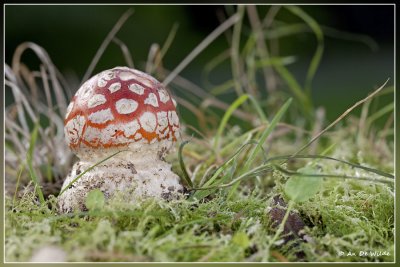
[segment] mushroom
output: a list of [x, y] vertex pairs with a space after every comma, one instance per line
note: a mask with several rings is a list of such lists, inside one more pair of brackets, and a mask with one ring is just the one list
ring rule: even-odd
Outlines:
[[[173, 146], [179, 136], [179, 120], [176, 110], [176, 102], [160, 82], [151, 76], [143, 72], [125, 67], [116, 67], [97, 74], [84, 83], [76, 93], [68, 107], [64, 123], [64, 129], [67, 145], [81, 160], [74, 164], [72, 170], [66, 178], [61, 190], [62, 194], [58, 198], [58, 205], [61, 212], [70, 212], [76, 210], [86, 210], [85, 203], [87, 193], [94, 189], [100, 189], [108, 199], [118, 191], [127, 192], [132, 201], [143, 198], [152, 197], [167, 199], [179, 197], [184, 189], [179, 181], [179, 177], [171, 171], [171, 165], [164, 160], [164, 156]], [[97, 163], [98, 165], [73, 182], [77, 176]], [[124, 151], [99, 164], [104, 159], [124, 149]]]

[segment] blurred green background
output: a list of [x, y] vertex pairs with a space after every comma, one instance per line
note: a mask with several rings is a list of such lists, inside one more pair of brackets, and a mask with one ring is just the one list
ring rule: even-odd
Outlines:
[[[131, 7], [135, 12], [126, 22], [116, 36], [126, 44], [130, 51], [136, 68], [143, 70], [150, 47], [154, 42], [163, 45], [175, 22], [179, 27], [175, 38], [163, 62], [163, 66], [170, 70], [174, 69], [196, 45], [221, 23], [219, 19], [221, 14], [226, 14], [226, 7], [218, 5], [5, 5], [5, 62], [10, 65], [14, 51], [19, 44], [28, 41], [33, 42], [45, 48], [56, 66], [68, 78], [73, 92], [78, 89], [79, 83], [101, 43], [122, 14]], [[299, 6], [321, 25], [350, 33], [367, 35], [375, 41], [368, 45], [359, 40], [346, 40], [343, 35], [325, 36], [324, 54], [313, 83], [313, 100], [316, 106], [325, 106], [328, 120], [333, 120], [347, 108], [384, 83], [387, 78], [391, 78], [390, 85], [394, 80], [394, 5], [303, 5]], [[296, 56], [296, 62], [289, 67], [301, 84], [304, 83], [308, 66], [316, 47], [315, 36], [309, 31], [280, 39], [279, 48], [281, 56]], [[222, 35], [183, 70], [182, 75], [207, 90], [211, 89], [209, 84], [203, 80], [205, 65], [229, 47], [226, 36]], [[103, 55], [93, 74], [102, 70], [125, 64], [121, 49], [112, 42]], [[215, 84], [231, 78], [231, 66], [228, 61], [210, 74], [208, 78]], [[298, 23], [303, 21], [282, 9], [275, 19], [288, 23]], [[38, 69], [39, 62], [33, 52], [23, 54], [23, 61], [31, 68]], [[260, 18], [264, 17], [270, 6], [260, 5], [258, 9]], [[242, 29], [244, 37], [251, 30], [247, 18]], [[13, 100], [6, 93], [6, 104]], [[387, 101], [394, 101], [389, 95]]]

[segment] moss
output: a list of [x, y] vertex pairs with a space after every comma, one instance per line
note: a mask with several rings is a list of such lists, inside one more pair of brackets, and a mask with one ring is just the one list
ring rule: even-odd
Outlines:
[[[274, 233], [267, 213], [270, 203], [269, 198], [262, 194], [248, 194], [246, 190], [238, 192], [233, 200], [227, 200], [225, 192], [221, 190], [208, 200], [195, 201], [179, 200], [168, 202], [149, 200], [142, 203], [128, 203], [123, 201], [123, 196], [117, 195], [101, 209], [73, 215], [60, 215], [49, 207], [55, 199], [50, 198], [45, 205], [40, 205], [33, 193], [26, 193], [13, 204], [10, 198], [6, 198], [6, 261], [27, 261], [38, 247], [48, 245], [57, 245], [67, 252], [69, 261], [213, 261], [223, 262], [230, 261], [262, 260], [277, 261], [277, 255], [284, 255], [288, 260], [297, 261], [299, 251], [305, 254], [306, 261], [393, 261], [394, 220], [393, 216], [394, 202], [391, 186], [363, 181], [329, 179], [324, 182], [323, 189], [308, 201], [296, 205], [296, 209], [307, 224], [306, 233], [313, 240], [294, 246], [289, 244], [275, 245], [271, 248], [266, 245]], [[361, 251], [388, 251], [391, 256], [337, 256], [341, 251], [347, 253], [353, 252], [357, 254]], [[277, 173], [277, 185], [270, 190], [270, 194], [281, 193], [285, 177]], [[333, 167], [328, 164], [323, 166], [328, 169]], [[271, 255], [266, 260], [264, 255]]]

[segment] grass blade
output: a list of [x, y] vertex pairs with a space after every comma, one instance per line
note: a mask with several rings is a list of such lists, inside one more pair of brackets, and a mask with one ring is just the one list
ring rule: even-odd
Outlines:
[[183, 173], [183, 177], [189, 187], [189, 189], [193, 188], [193, 184], [192, 181], [189, 176], [186, 170], [186, 168], [183, 159], [182, 155], [183, 147], [190, 142], [187, 140], [180, 144], [179, 149], [178, 156], [181, 169]]
[[[240, 175], [236, 178], [235, 178], [230, 182], [225, 184], [211, 185], [206, 184], [199, 188], [193, 188], [193, 190], [213, 190], [220, 189], [232, 186], [238, 184], [242, 180], [246, 178], [256, 177], [257, 176], [268, 172], [272, 172], [274, 169], [279, 171], [287, 175], [292, 176], [318, 177], [321, 178], [337, 178], [346, 179], [363, 180], [367, 181], [376, 182], [393, 185], [395, 181], [393, 175], [387, 174], [375, 169], [371, 169], [366, 167], [340, 160], [327, 157], [323, 157], [321, 158], [331, 159], [345, 163], [353, 166], [357, 168], [363, 169], [379, 175], [384, 176], [380, 178], [376, 177], [371, 177], [355, 176], [336, 174], [308, 174], [296, 172], [289, 170], [287, 170], [275, 164], [271, 164], [270, 161], [277, 160], [288, 159], [292, 156], [287, 155], [268, 159], [268, 162]], [[304, 158], [320, 158], [320, 156], [305, 155]]]
[[245, 164], [244, 170], [246, 171], [249, 169], [255, 158], [262, 149], [263, 144], [264, 145], [265, 141], [269, 135], [270, 135], [284, 115], [289, 107], [292, 101], [292, 97], [285, 102], [285, 103], [280, 109], [271, 121], [270, 125], [265, 130], [262, 134], [258, 143], [256, 147], [251, 152], [249, 157]]
[[91, 170], [100, 164], [104, 162], [122, 152], [129, 151], [127, 150], [123, 150], [116, 152], [109, 156], [103, 159], [95, 164], [91, 166], [87, 169], [85, 170], [81, 173], [73, 180], [60, 192], [59, 196], [61, 196], [66, 190], [70, 188], [70, 186], [83, 176], [83, 175]]
[[30, 177], [35, 186], [35, 191], [38, 195], [41, 205], [45, 202], [44, 196], [40, 186], [38, 182], [38, 179], [35, 171], [33, 167], [33, 157], [34, 149], [38, 135], [39, 125], [40, 127], [39, 119], [35, 124], [34, 128], [31, 134], [31, 137], [29, 147], [27, 154], [27, 158], [26, 161], [28, 166], [29, 174], [30, 172]]
[[13, 203], [12, 201], [13, 205], [12, 205], [14, 208], [16, 201], [17, 195], [19, 187], [21, 175], [24, 168], [22, 167], [24, 166], [20, 166], [18, 175], [17, 177], [16, 186], [13, 198]]
[[[265, 129], [260, 138], [258, 143], [253, 149], [250, 153], [249, 157], [245, 164], [244, 163], [243, 172], [247, 172], [250, 168], [251, 165], [258, 154], [259, 152], [263, 150], [263, 145], [268, 136], [270, 135], [275, 128], [277, 124], [281, 119], [287, 110], [290, 105], [292, 101], [292, 97], [285, 102], [285, 103], [280, 109], [274, 117], [271, 122], [269, 126]], [[230, 199], [236, 190], [240, 183], [239, 182], [233, 186], [228, 195], [228, 199]]]
[[353, 176], [348, 175], [334, 174], [320, 174], [302, 173], [284, 169], [278, 165], [274, 165], [275, 168], [279, 171], [288, 175], [293, 176], [313, 177], [326, 178], [339, 178], [346, 179], [363, 180], [367, 181], [378, 182], [388, 184], [394, 184], [394, 180], [389, 178], [381, 177], [383, 178], [373, 177]]
[[[210, 188], [211, 190], [202, 191], [198, 191], [193, 194], [190, 199], [197, 198], [197, 199], [201, 199], [213, 193], [218, 185], [226, 181], [223, 179], [219, 180], [221, 181], [215, 182], [219, 175], [225, 170], [228, 165], [232, 163], [243, 149], [247, 146], [252, 144], [256, 144], [258, 143], [254, 140], [250, 140], [244, 144], [227, 160], [217, 168], [212, 176], [201, 188]], [[191, 188], [194, 190], [201, 189], [199, 188]]]
[[375, 113], [370, 116], [367, 120], [367, 123], [366, 123], [369, 127], [372, 123], [372, 122], [378, 119], [383, 116], [387, 113], [392, 112], [394, 109], [394, 103], [391, 103], [385, 106], [381, 109]]
[[297, 6], [285, 6], [288, 10], [302, 19], [307, 23], [314, 33], [317, 39], [317, 47], [315, 52], [313, 56], [309, 67], [307, 73], [305, 85], [305, 90], [310, 100], [311, 100], [311, 84], [321, 60], [324, 48], [324, 38], [323, 33], [320, 27], [317, 22], [300, 8]]
[[233, 112], [235, 110], [246, 101], [249, 97], [249, 95], [245, 94], [244, 94], [233, 102], [229, 107], [225, 113], [218, 128], [214, 141], [214, 146], [213, 144], [214, 152], [215, 150], [218, 154], [219, 146], [219, 141], [225, 128], [227, 123]]
[[289, 87], [289, 88], [294, 96], [296, 97], [299, 102], [300, 106], [300, 108], [302, 108], [305, 115], [310, 115], [312, 112], [312, 105], [309, 98], [307, 96], [300, 85], [295, 78], [288, 70], [283, 64], [282, 62], [278, 62], [274, 61], [270, 63], [272, 63], [275, 69], [285, 81]]
[[366, 171], [370, 172], [389, 178], [394, 179], [394, 176], [385, 172], [375, 169], [364, 166], [347, 161], [327, 156], [317, 155], [293, 155], [289, 156], [285, 155], [286, 156], [280, 156], [272, 157], [268, 159], [269, 162], [278, 160], [299, 159], [320, 159], [331, 160], [346, 164], [352, 167], [362, 169]]

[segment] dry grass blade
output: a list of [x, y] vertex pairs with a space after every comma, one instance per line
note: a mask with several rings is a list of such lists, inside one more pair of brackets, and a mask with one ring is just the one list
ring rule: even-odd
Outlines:
[[[47, 104], [47, 110], [49, 117], [54, 117], [54, 109], [55, 111], [53, 104], [50, 91], [50, 86], [49, 86], [47, 74], [44, 67], [42, 65], [41, 67], [41, 72], [43, 84], [43, 86], [45, 93]], [[55, 125], [54, 124], [54, 120], [49, 120], [50, 126], [49, 125], [50, 134], [50, 138], [43, 139], [47, 141], [49, 142], [47, 143], [51, 143], [54, 138], [55, 133], [54, 130]], [[46, 107], [43, 108], [46, 109]]]
[[161, 49], [158, 44], [153, 44], [150, 49], [149, 53], [149, 57], [146, 63], [146, 72], [152, 74], [153, 72], [157, 72], [158, 76], [160, 79], [164, 79], [165, 77], [162, 66], [162, 62], [163, 58], [167, 52], [175, 37], [178, 28], [178, 24], [176, 23], [175, 23], [172, 28], [168, 35], [166, 40], [163, 45]]
[[82, 83], [88, 79], [92, 73], [94, 69], [100, 58], [111, 41], [112, 41], [116, 34], [126, 21], [133, 13], [133, 9], [129, 9], [123, 14], [109, 33], [100, 46], [92, 60], [85, 74], [82, 79]]
[[315, 141], [322, 135], [330, 129], [345, 117], [352, 111], [357, 107], [369, 100], [371, 99], [384, 89], [385, 85], [388, 83], [389, 79], [387, 79], [381, 87], [380, 87], [372, 93], [363, 99], [357, 102], [352, 106], [348, 109], [333, 122], [327, 126], [327, 127], [312, 138], [307, 144], [300, 148], [297, 152], [293, 154], [293, 156], [297, 155], [300, 153], [309, 146]]
[[[33, 73], [24, 63], [20, 64], [20, 75], [27, 84], [27, 85], [30, 90], [30, 94], [31, 98], [33, 101], [32, 105], [34, 109], [38, 101], [39, 96], [38, 87], [35, 81], [35, 78]], [[21, 87], [22, 89], [26, 89], [22, 86]]]
[[160, 58], [154, 64], [156, 69], [158, 67], [161, 62], [161, 60], [164, 56], [168, 50], [172, 43], [176, 35], [179, 25], [180, 24], [175, 23], [172, 28], [164, 44], [161, 49], [160, 54]]
[[[230, 105], [220, 100], [207, 92], [199, 86], [179, 75], [174, 78], [173, 84], [178, 86], [184, 89], [203, 100], [201, 106], [203, 109], [209, 106], [213, 106], [222, 110], [226, 111], [229, 106]], [[232, 113], [236, 117], [246, 121], [253, 121], [256, 117], [255, 115], [241, 110], [236, 110]]]
[[[58, 105], [62, 114], [66, 109], [67, 104], [65, 96], [64, 91], [58, 79], [60, 75], [59, 72], [52, 62], [47, 52], [43, 48], [36, 44], [31, 42], [25, 42], [18, 46], [13, 56], [12, 61], [12, 72], [14, 73], [18, 86], [24, 89], [23, 83], [20, 74], [23, 69], [21, 61], [21, 56], [27, 49], [31, 49], [41, 61], [44, 65], [44, 66], [49, 72], [50, 79], [53, 87]], [[29, 93], [32, 89], [31, 87]]]
[[164, 85], [167, 86], [185, 67], [200, 53], [212, 42], [220, 35], [239, 20], [239, 15], [235, 14], [219, 26], [202, 41], [198, 46], [193, 49], [191, 53], [184, 58], [181, 62], [166, 78], [163, 82]]
[[207, 121], [206, 118], [201, 110], [195, 105], [185, 99], [182, 98], [177, 96], [174, 96], [174, 99], [181, 105], [196, 115], [199, 124], [203, 130], [205, 126]]
[[146, 63], [145, 72], [150, 73], [148, 74], [152, 73], [155, 68], [154, 66], [154, 62], [156, 61], [160, 61], [160, 48], [158, 44], [157, 43], [153, 43], [150, 47], [147, 60]]
[[[325, 109], [321, 107], [320, 107], [315, 110], [315, 122], [312, 131], [312, 135], [314, 136], [320, 132], [321, 131], [323, 127], [323, 123], [325, 119]], [[318, 142], [315, 142], [310, 145], [310, 153], [315, 155], [318, 147]]]
[[379, 46], [375, 40], [369, 36], [364, 34], [359, 34], [353, 33], [337, 30], [337, 29], [325, 26], [321, 26], [322, 29], [325, 35], [328, 36], [335, 38], [351, 41], [358, 42], [362, 43], [367, 46], [373, 51], [377, 51], [379, 48]]
[[[258, 52], [261, 59], [265, 60], [269, 60], [270, 56], [266, 44], [261, 22], [258, 15], [256, 7], [252, 5], [247, 6], [247, 11], [252, 28], [255, 35], [256, 43]], [[269, 66], [265, 66], [264, 70], [264, 78], [267, 91], [272, 92], [276, 90], [277, 84], [276, 78], [273, 72], [273, 69]]]
[[[31, 131], [32, 123], [36, 121], [40, 118], [44, 118], [43, 125], [38, 125], [37, 130], [38, 135], [35, 144], [36, 149], [31, 153], [29, 160], [31, 169], [30, 174], [35, 173], [38, 182], [44, 182], [45, 177], [50, 181], [64, 176], [66, 171], [66, 167], [70, 162], [72, 155], [66, 148], [63, 135], [63, 120], [62, 118], [67, 106], [67, 100], [66, 96], [68, 85], [59, 71], [53, 63], [48, 54], [43, 48], [32, 42], [25, 42], [18, 46], [12, 58], [12, 68], [5, 64], [5, 74], [6, 78], [5, 83], [7, 89], [11, 90], [9, 94], [13, 95], [14, 101], [7, 107], [5, 117], [5, 135], [8, 144], [5, 150], [6, 156], [6, 162], [8, 167], [7, 174], [10, 174], [26, 161], [20, 155], [27, 155], [31, 138]], [[30, 70], [21, 60], [24, 52], [31, 49], [35, 55], [41, 62], [38, 70]], [[15, 175], [11, 175], [6, 179], [11, 183], [15, 182]], [[22, 177], [22, 181], [26, 182], [26, 177]]]
[[127, 65], [130, 68], [134, 68], [134, 65], [131, 54], [128, 47], [127, 48], [126, 44], [116, 37], [114, 37], [112, 41], [117, 44], [120, 48], [122, 52]]
[[235, 90], [239, 98], [244, 92], [242, 87], [243, 83], [242, 79], [244, 70], [243, 69], [243, 64], [240, 57], [240, 40], [242, 24], [243, 24], [244, 6], [238, 6], [237, 17], [238, 15], [238, 22], [235, 26], [233, 30], [232, 39], [232, 43], [230, 48], [231, 56], [231, 69], [233, 77], [235, 81]]
[[32, 120], [32, 121], [36, 121], [37, 118], [29, 103], [29, 102], [23, 93], [18, 85], [10, 82], [11, 81], [6, 80], [4, 84], [8, 86], [11, 88], [15, 101], [16, 105], [15, 106], [17, 110], [19, 122], [20, 122], [22, 127], [24, 131], [29, 132], [28, 122], [27, 121], [25, 115], [24, 109], [24, 106], [26, 111]]
[[[5, 151], [5, 161], [8, 162], [13, 162], [18, 159], [21, 159], [21, 154], [22, 156], [26, 152], [26, 148], [24, 146], [20, 141], [18, 135], [19, 132], [23, 138], [28, 139], [29, 135], [15, 123], [7, 116], [5, 116], [5, 123], [7, 127], [5, 134], [5, 139], [11, 142], [14, 146], [12, 150], [6, 148]], [[10, 157], [9, 151], [10, 152], [11, 150], [14, 155], [15, 155], [15, 158]]]

